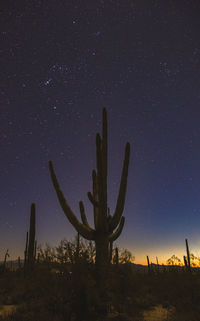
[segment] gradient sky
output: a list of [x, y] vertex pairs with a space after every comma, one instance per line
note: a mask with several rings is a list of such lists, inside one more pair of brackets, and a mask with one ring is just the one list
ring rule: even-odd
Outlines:
[[116, 244], [133, 252], [137, 263], [145, 263], [147, 253], [154, 262], [156, 255], [162, 263], [174, 253], [181, 258], [185, 251], [184, 238], [188, 238], [192, 253], [200, 255], [200, 67], [200, 1], [103, 0], [79, 1], [55, 0], [14, 2], [6, 0], [0, 13], [1, 31], [0, 68], [1, 72], [0, 127], [0, 142], [1, 146], [0, 161], [0, 261], [8, 247], [12, 258], [23, 255], [26, 233], [28, 229], [31, 203], [36, 202], [37, 236], [38, 243], [56, 245], [63, 238], [71, 239], [77, 234], [62, 211], [53, 188], [48, 170], [48, 160], [52, 159], [61, 186], [70, 204], [79, 217], [78, 200], [84, 200], [89, 220], [92, 224], [92, 207], [86, 196], [91, 187], [91, 172], [95, 165], [95, 133], [101, 130], [102, 107], [106, 106], [108, 112], [109, 134], [109, 149], [108, 198], [111, 211], [115, 208], [126, 140], [131, 143], [131, 154], [126, 201], [124, 213], [126, 219], [124, 229]]

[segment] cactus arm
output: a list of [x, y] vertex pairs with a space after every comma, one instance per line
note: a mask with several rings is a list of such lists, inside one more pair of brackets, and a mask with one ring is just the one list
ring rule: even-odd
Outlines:
[[[98, 206], [99, 206], [98, 197], [98, 192], [97, 179], [97, 175], [95, 170], [93, 170], [92, 173], [92, 183], [93, 195], [93, 199], [98, 202]], [[93, 206], [94, 220], [94, 224], [96, 230], [98, 227], [98, 208], [97, 206]]]
[[123, 168], [122, 172], [120, 185], [118, 197], [115, 211], [111, 221], [111, 227], [113, 231], [117, 226], [119, 222], [121, 216], [123, 212], [125, 200], [126, 192], [127, 180], [129, 163], [130, 153], [130, 145], [128, 142], [126, 145], [125, 151], [125, 155], [124, 159]]
[[107, 109], [103, 108], [103, 117], [102, 136], [102, 185], [103, 189], [102, 193], [103, 199], [103, 205], [102, 203], [103, 208], [103, 212], [106, 212], [107, 210], [107, 166], [108, 152], [107, 133], [107, 115], [106, 110]]
[[92, 230], [91, 226], [89, 224], [86, 216], [85, 213], [84, 205], [82, 201], [81, 202], [80, 200], [79, 205], [81, 216], [82, 221], [85, 226]]
[[[108, 148], [107, 137], [107, 115], [105, 107], [103, 110], [103, 122], [102, 139], [102, 144], [103, 166], [106, 178], [107, 178], [107, 155], [108, 151], [107, 153]], [[107, 193], [107, 190], [106, 191]]]
[[98, 195], [97, 180], [97, 175], [95, 170], [93, 170], [92, 173], [92, 180], [93, 194], [95, 200], [98, 200]]
[[106, 214], [103, 210], [103, 178], [102, 159], [102, 140], [99, 133], [97, 133], [96, 138], [96, 153], [97, 173], [97, 179], [98, 199], [99, 205], [98, 212], [96, 216], [96, 224], [97, 222], [96, 230], [100, 230], [102, 231], [106, 229]]
[[102, 143], [101, 138], [99, 133], [97, 133], [96, 138], [96, 152], [97, 170], [97, 178], [98, 194], [100, 206], [102, 206], [103, 192], [102, 179], [103, 181], [102, 172], [102, 158], [101, 147]]
[[126, 219], [122, 216], [120, 220], [120, 222], [118, 228], [117, 227], [116, 231], [109, 235], [109, 237], [108, 237], [110, 242], [113, 242], [118, 238], [122, 231], [124, 224], [125, 220]]
[[53, 184], [55, 189], [61, 206], [65, 214], [72, 225], [73, 225], [77, 232], [78, 232], [85, 238], [89, 240], [94, 240], [94, 230], [91, 229], [87, 227], [79, 221], [71, 209], [66, 200], [61, 190], [55, 173], [52, 162], [50, 160], [49, 165], [49, 167], [52, 180]]
[[91, 192], [89, 192], [87, 193], [88, 197], [88, 198], [94, 207], [98, 207], [99, 205], [98, 201], [95, 200]]

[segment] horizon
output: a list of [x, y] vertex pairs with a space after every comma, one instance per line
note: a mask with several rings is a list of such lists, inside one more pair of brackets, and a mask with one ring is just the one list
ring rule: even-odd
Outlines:
[[[176, 251], [172, 249], [167, 253], [163, 256], [158, 256], [153, 250], [148, 253], [145, 254], [141, 253], [137, 256], [135, 254], [130, 248], [120, 247], [120, 245], [118, 244], [115, 245], [122, 251], [126, 249], [126, 250], [130, 251], [133, 256], [131, 263], [145, 265], [143, 266], [147, 266], [147, 254], [149, 257], [150, 263], [157, 265], [156, 258], [158, 258], [159, 265], [168, 265], [167, 260], [171, 258], [173, 254], [181, 260], [181, 265], [184, 265], [183, 256], [187, 254], [185, 244], [185, 239], [182, 247], [182, 251]], [[59, 241], [55, 244], [51, 244], [47, 242], [43, 243], [44, 244], [38, 243], [38, 246], [43, 248], [44, 249], [46, 245], [50, 245], [49, 246], [54, 248], [58, 246], [62, 240], [66, 240], [71, 242], [75, 241], [75, 238], [77, 234], [75, 234], [73, 238], [67, 239], [65, 238]], [[18, 254], [15, 253], [15, 258], [12, 253], [14, 252], [8, 248], [10, 257], [7, 261], [16, 261], [19, 256], [22, 261], [24, 257], [24, 252], [22, 251], [18, 252]], [[189, 241], [190, 254], [194, 254], [196, 257], [200, 258], [200, 257], [197, 250], [196, 252], [193, 246], [191, 251], [190, 243]], [[194, 263], [196, 262], [196, 267], [200, 267], [200, 263], [199, 261], [199, 266], [195, 260]], [[83, 241], [87, 241], [82, 236], [81, 238]], [[4, 254], [2, 251], [1, 258], [2, 256], [4, 257], [5, 252]], [[25, 247], [25, 242], [24, 244], [24, 249]], [[0, 261], [3, 262], [3, 260]], [[37, 235], [37, 230], [36, 233]], [[6, 252], [7, 248], [5, 251]]]

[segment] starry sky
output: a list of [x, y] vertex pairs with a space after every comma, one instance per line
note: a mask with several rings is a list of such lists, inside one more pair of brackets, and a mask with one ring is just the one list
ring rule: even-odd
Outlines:
[[66, 218], [59, 204], [50, 179], [47, 162], [52, 159], [61, 186], [73, 210], [79, 215], [78, 201], [84, 201], [88, 218], [92, 225], [92, 207], [87, 198], [87, 193], [91, 188], [91, 172], [95, 165], [95, 133], [101, 131], [102, 109], [105, 105], [108, 113], [109, 147], [108, 200], [111, 211], [115, 209], [126, 140], [131, 143], [131, 154], [126, 201], [124, 212], [126, 219], [122, 234], [115, 244], [123, 248], [128, 248], [134, 254], [136, 263], [145, 263], [147, 253], [154, 262], [157, 255], [160, 262], [165, 262], [173, 253], [181, 258], [185, 251], [184, 240], [187, 236], [192, 253], [200, 256], [200, 76], [200, 1], [122, 0], [73, 0], [7, 1], [3, 3], [0, 14], [1, 27], [0, 66], [1, 70], [0, 87], [0, 185], [0, 261], [8, 247], [12, 259], [23, 255], [26, 233], [28, 229], [31, 203], [36, 202], [37, 237], [38, 243], [56, 245], [62, 238], [73, 239], [76, 233]]

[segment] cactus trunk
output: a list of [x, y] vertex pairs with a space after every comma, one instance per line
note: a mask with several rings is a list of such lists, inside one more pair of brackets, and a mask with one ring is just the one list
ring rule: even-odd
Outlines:
[[100, 267], [101, 267], [108, 264], [110, 255], [109, 250], [109, 241], [107, 236], [99, 234], [96, 238], [95, 241], [96, 253], [96, 257], [95, 261], [97, 266]]

